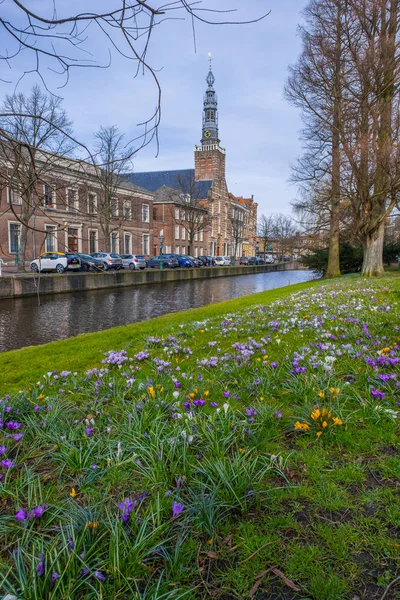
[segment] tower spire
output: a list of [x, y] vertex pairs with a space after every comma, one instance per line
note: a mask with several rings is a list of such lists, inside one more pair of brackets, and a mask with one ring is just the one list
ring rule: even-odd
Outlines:
[[211, 52], [208, 53], [209, 61], [209, 69], [206, 80], [208, 86], [204, 96], [203, 105], [202, 133], [202, 137], [201, 141], [203, 146], [217, 145], [219, 144], [218, 131], [218, 107], [217, 96], [213, 87], [215, 80], [212, 69], [212, 57]]

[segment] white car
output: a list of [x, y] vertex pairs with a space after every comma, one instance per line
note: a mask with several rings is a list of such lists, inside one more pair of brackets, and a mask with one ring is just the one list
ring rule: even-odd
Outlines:
[[217, 266], [230, 266], [230, 257], [225, 256], [218, 256], [214, 258], [215, 264]]
[[36, 259], [32, 261], [30, 265], [30, 269], [32, 272], [47, 271], [54, 271], [58, 273], [63, 273], [67, 269], [68, 265], [68, 260], [64, 253], [56, 252], [47, 252], [42, 254]]

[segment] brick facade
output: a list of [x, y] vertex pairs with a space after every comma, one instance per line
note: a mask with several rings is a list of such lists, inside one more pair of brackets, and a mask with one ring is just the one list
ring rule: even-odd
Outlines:
[[43, 251], [76, 251], [88, 253], [100, 250], [110, 250], [119, 253], [143, 253], [147, 249], [147, 256], [152, 255], [153, 239], [153, 195], [124, 180], [120, 180], [115, 190], [115, 203], [106, 228], [110, 237], [107, 245], [104, 235], [104, 220], [99, 215], [102, 204], [102, 189], [94, 175], [92, 166], [82, 162], [59, 158], [46, 173], [42, 173], [31, 200], [34, 211], [27, 223], [23, 217], [22, 178], [14, 177], [13, 192], [10, 196], [10, 186], [9, 165], [3, 160], [1, 165], [2, 183], [0, 190], [0, 257], [9, 264], [15, 263], [18, 255], [17, 248], [22, 228], [27, 226], [26, 265]]

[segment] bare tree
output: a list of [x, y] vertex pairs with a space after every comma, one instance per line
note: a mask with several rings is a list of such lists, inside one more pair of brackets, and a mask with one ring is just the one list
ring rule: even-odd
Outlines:
[[335, 277], [340, 276], [339, 245], [341, 188], [341, 164], [340, 125], [342, 118], [342, 80], [344, 45], [343, 18], [345, 0], [311, 0], [304, 12], [307, 25], [301, 29], [303, 49], [297, 64], [290, 68], [290, 74], [285, 91], [288, 101], [301, 108], [305, 125], [303, 136], [307, 149], [303, 158], [297, 165], [294, 180], [307, 182], [307, 188], [315, 198], [321, 199], [321, 186], [325, 191], [324, 215], [329, 215], [329, 258], [326, 277]]
[[282, 259], [287, 252], [292, 250], [294, 243], [294, 238], [296, 230], [293, 220], [290, 216], [279, 213], [279, 214], [274, 215], [273, 236], [274, 241], [277, 243], [280, 250]]
[[274, 215], [266, 215], [262, 214], [259, 219], [257, 226], [257, 231], [258, 237], [260, 237], [262, 241], [264, 255], [265, 255], [267, 248], [271, 244], [274, 239], [274, 232], [275, 234], [274, 225]]
[[95, 136], [93, 159], [95, 166], [96, 180], [100, 188], [95, 209], [103, 235], [105, 246], [104, 250], [108, 253], [111, 249], [111, 239], [112, 233], [119, 230], [124, 216], [124, 207], [120, 203], [117, 197], [117, 192], [122, 176], [132, 169], [131, 157], [133, 153], [133, 147], [125, 142], [125, 134], [121, 133], [116, 125], [107, 127], [101, 127]]
[[[25, 270], [26, 249], [28, 230], [34, 228], [33, 218], [37, 209], [38, 187], [51, 173], [55, 163], [63, 156], [71, 153], [74, 147], [71, 140], [72, 124], [62, 106], [62, 99], [42, 93], [38, 86], [34, 86], [28, 97], [21, 93], [6, 97], [1, 109], [0, 127], [9, 140], [1, 144], [1, 156], [3, 185], [7, 185], [9, 208], [21, 225], [16, 257], [20, 269]], [[16, 210], [15, 203], [22, 204], [22, 210]]]
[[170, 206], [171, 215], [175, 223], [185, 229], [188, 242], [188, 254], [191, 255], [193, 251], [193, 245], [201, 233], [209, 229], [213, 218], [208, 208], [208, 200], [201, 192], [200, 182], [195, 181], [194, 177], [185, 178], [179, 175], [177, 177], [177, 190], [171, 189], [168, 194], [168, 199], [173, 202]]

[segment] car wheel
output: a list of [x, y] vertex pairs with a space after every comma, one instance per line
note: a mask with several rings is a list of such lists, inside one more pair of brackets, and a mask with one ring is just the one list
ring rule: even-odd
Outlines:
[[38, 273], [39, 271], [38, 265], [34, 263], [35, 264], [31, 264], [30, 267], [31, 272]]
[[65, 267], [61, 264], [57, 264], [56, 269], [55, 269], [57, 273], [61, 274], [65, 271]]
[[129, 270], [135, 270], [135, 266], [134, 263], [129, 263]]
[[87, 272], [89, 269], [88, 265], [86, 264], [82, 264], [80, 269], [82, 273], [83, 272]]

